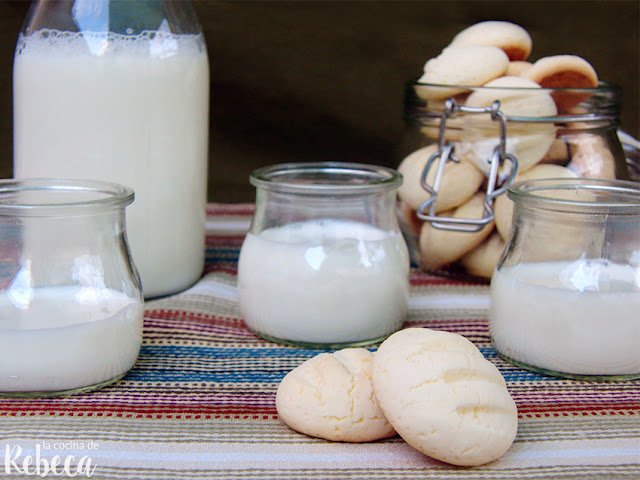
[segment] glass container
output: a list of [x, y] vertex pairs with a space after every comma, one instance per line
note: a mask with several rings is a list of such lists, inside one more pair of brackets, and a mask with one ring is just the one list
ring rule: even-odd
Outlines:
[[284, 164], [261, 168], [251, 174], [250, 181], [256, 188], [256, 210], [240, 253], [238, 272], [238, 286], [240, 311], [248, 328], [261, 337], [280, 343], [311, 347], [332, 348], [370, 344], [380, 341], [401, 327], [407, 314], [409, 261], [407, 249], [395, 216], [396, 192], [403, 179], [398, 172], [384, 167], [348, 163], [326, 162]]
[[640, 183], [615, 180], [573, 179], [542, 179], [518, 183], [508, 189], [508, 198], [514, 202], [513, 229], [506, 248], [491, 283], [490, 331], [494, 347], [500, 355], [518, 366], [546, 374], [578, 379], [603, 380], [631, 379], [640, 377], [640, 229]]
[[[405, 178], [400, 192], [399, 218], [414, 262], [424, 268], [447, 275], [461, 273], [490, 278], [508, 237], [511, 225], [511, 212], [498, 202], [509, 182], [540, 178], [570, 178], [629, 179], [629, 173], [617, 132], [619, 124], [621, 89], [615, 85], [604, 83], [592, 89], [547, 89], [543, 88], [446, 86], [411, 82], [406, 86], [405, 105], [405, 133], [397, 151], [399, 169]], [[467, 222], [468, 232], [452, 231], [451, 224], [434, 226], [427, 214], [431, 206], [436, 216], [461, 222], [479, 219], [487, 220], [481, 227]], [[445, 153], [444, 169], [434, 192], [428, 191], [436, 185], [436, 174]], [[497, 149], [500, 153], [495, 176], [491, 170], [491, 161]], [[517, 171], [508, 158], [511, 154], [517, 162]], [[501, 117], [504, 121], [504, 139], [501, 138]], [[454, 107], [448, 110], [446, 101], [453, 102]], [[434, 158], [429, 168], [424, 171], [430, 158]]]
[[142, 334], [143, 308], [139, 276], [130, 256], [125, 229], [125, 207], [133, 201], [133, 191], [127, 187], [103, 182], [63, 180], [28, 179], [24, 180], [0, 180], [0, 394], [16, 396], [46, 396], [77, 393], [95, 389], [116, 381], [132, 368], [140, 350]]
[[141, 275], [145, 298], [176, 293], [193, 284], [201, 275], [204, 262], [204, 233], [207, 181], [209, 106], [209, 65], [205, 42], [190, 2], [151, 0], [40, 0], [33, 3], [17, 43], [14, 60], [13, 88], [14, 102], [14, 177], [19, 178], [47, 177], [103, 180], [131, 186], [136, 191], [136, 201], [128, 213], [128, 230], [132, 251]]

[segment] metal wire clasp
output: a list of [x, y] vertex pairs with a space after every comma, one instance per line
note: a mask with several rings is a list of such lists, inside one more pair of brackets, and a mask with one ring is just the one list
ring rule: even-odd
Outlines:
[[[517, 161], [514, 155], [506, 153], [506, 117], [500, 109], [500, 103], [496, 100], [490, 107], [470, 107], [458, 105], [452, 98], [446, 100], [439, 127], [438, 151], [429, 158], [421, 176], [421, 186], [429, 193], [429, 197], [417, 210], [416, 214], [419, 219], [430, 222], [435, 228], [466, 232], [477, 232], [494, 219], [493, 202], [494, 198], [504, 193], [515, 177], [517, 170]], [[499, 122], [500, 131], [499, 144], [495, 147], [489, 160], [489, 170], [483, 216], [477, 219], [436, 216], [435, 205], [443, 177], [445, 166], [448, 161], [459, 163], [460, 159], [455, 155], [455, 146], [453, 142], [445, 143], [446, 122], [449, 118], [453, 118], [459, 112], [471, 114], [490, 114], [491, 120]], [[427, 175], [436, 159], [440, 159], [432, 187], [427, 182]], [[499, 173], [502, 166], [506, 166], [509, 161], [511, 165], [508, 176], [499, 186]]]

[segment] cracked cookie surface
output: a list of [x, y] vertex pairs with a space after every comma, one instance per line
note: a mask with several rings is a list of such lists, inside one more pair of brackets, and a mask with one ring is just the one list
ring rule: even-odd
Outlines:
[[292, 429], [304, 434], [333, 441], [354, 442], [366, 442], [394, 436], [396, 433], [382, 413], [374, 393], [372, 384], [373, 354], [364, 348], [350, 348], [331, 353], [322, 353], [306, 361], [286, 375], [279, 386], [276, 396], [276, 406], [280, 419]]

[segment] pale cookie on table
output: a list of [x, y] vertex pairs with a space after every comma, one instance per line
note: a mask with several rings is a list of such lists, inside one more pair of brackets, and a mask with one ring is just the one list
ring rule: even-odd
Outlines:
[[[507, 241], [509, 237], [511, 229], [513, 212], [513, 201], [508, 198], [506, 193], [497, 197], [494, 202], [495, 224], [498, 231], [503, 240]], [[552, 178], [577, 178], [576, 174], [566, 167], [552, 164], [539, 164], [528, 171], [517, 175], [514, 182], [539, 179]]]
[[[554, 117], [557, 113], [556, 105], [550, 94], [533, 81], [522, 77], [504, 76], [487, 83], [483, 88], [475, 90], [467, 99], [466, 106], [473, 107], [490, 107], [497, 99], [500, 103], [500, 110], [507, 116], [536, 118], [543, 117]], [[544, 157], [556, 137], [556, 128], [553, 122], [536, 123], [530, 122], [507, 122], [506, 150], [517, 158], [519, 171], [527, 171]], [[488, 115], [484, 116], [473, 115], [464, 117], [467, 144], [465, 149], [472, 152], [471, 157], [478, 167], [488, 174], [488, 161], [498, 141], [499, 128], [497, 122], [491, 121]]]
[[437, 87], [421, 86], [420, 95], [428, 99], [444, 99], [468, 90], [463, 88], [457, 88], [456, 85], [469, 86], [481, 86], [491, 80], [501, 76], [506, 72], [509, 62], [507, 55], [499, 47], [472, 45], [464, 47], [446, 47], [439, 56], [426, 62], [424, 69], [424, 74], [417, 82], [442, 85], [451, 85], [451, 87]]
[[532, 40], [530, 35], [525, 29], [518, 25], [510, 22], [502, 21], [485, 21], [473, 25], [459, 32], [453, 39], [450, 45], [455, 47], [474, 45], [495, 46], [502, 49], [511, 61], [518, 61], [525, 60], [530, 55], [532, 48]]
[[499, 458], [509, 449], [517, 433], [517, 407], [507, 389], [505, 380], [497, 368], [485, 358], [473, 343], [458, 334], [421, 328], [408, 328], [395, 333], [382, 343], [375, 355], [373, 381], [376, 396], [388, 420], [407, 443], [427, 456], [458, 466], [478, 466]]
[[[441, 184], [435, 206], [436, 213], [456, 207], [466, 202], [475, 194], [483, 181], [484, 175], [470, 162], [463, 159], [458, 163], [451, 161], [446, 163]], [[403, 182], [398, 192], [399, 198], [416, 211], [429, 198], [429, 194], [422, 186], [421, 181], [424, 169], [428, 161], [438, 150], [438, 145], [434, 144], [420, 149], [410, 154], [400, 163], [398, 170], [403, 176]], [[426, 179], [427, 184], [433, 186], [440, 159], [432, 163]]]
[[494, 231], [484, 242], [461, 258], [460, 262], [467, 272], [473, 275], [487, 278], [491, 278], [506, 245], [499, 233]]
[[349, 348], [332, 353], [322, 353], [306, 361], [286, 375], [280, 384], [276, 396], [276, 406], [280, 419], [292, 429], [307, 435], [334, 441], [353, 442], [366, 442], [394, 436], [395, 431], [384, 416], [374, 395], [372, 383], [373, 354], [364, 348]]
[[[422, 262], [426, 268], [437, 269], [447, 264], [454, 262], [483, 242], [492, 232], [495, 224], [490, 222], [478, 232], [457, 232], [435, 228], [429, 222], [425, 222], [421, 229], [419, 241]], [[443, 212], [442, 216], [452, 216], [456, 218], [482, 218], [484, 211], [484, 205], [485, 193], [476, 193], [469, 201], [452, 211]]]
[[[581, 89], [586, 88], [594, 88], [598, 86], [598, 76], [592, 65], [581, 57], [573, 55], [557, 55], [542, 58], [535, 62], [532, 67], [527, 70], [521, 75], [537, 83], [544, 88], [562, 89], [569, 88]], [[585, 100], [591, 95], [587, 92], [565, 91], [553, 91], [553, 96], [560, 112], [567, 112], [574, 106]]]

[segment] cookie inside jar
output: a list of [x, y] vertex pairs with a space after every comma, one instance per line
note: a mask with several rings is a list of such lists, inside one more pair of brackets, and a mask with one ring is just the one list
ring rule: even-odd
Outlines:
[[[489, 279], [510, 236], [511, 206], [505, 195], [486, 195], [505, 186], [505, 182], [545, 178], [564, 178], [629, 179], [629, 173], [617, 132], [620, 115], [621, 90], [618, 86], [599, 80], [596, 71], [585, 59], [572, 55], [556, 55], [533, 60], [529, 55], [536, 50], [524, 28], [508, 22], [483, 22], [459, 33], [437, 58], [427, 61], [422, 77], [406, 85], [404, 107], [405, 131], [396, 153], [398, 168], [405, 178], [399, 193], [398, 217], [414, 263], [425, 270], [447, 275], [463, 275]], [[470, 211], [473, 218], [492, 217], [476, 231], [468, 233], [426, 225], [424, 212], [428, 206], [431, 213], [440, 218], [466, 218]], [[516, 172], [510, 172], [510, 165], [501, 165], [493, 181], [490, 165], [491, 157], [503, 141], [503, 154], [514, 155], [518, 165]], [[442, 178], [435, 179], [442, 150], [454, 152], [442, 170]], [[505, 120], [503, 135], [494, 114], [476, 114], [483, 109], [498, 109]], [[463, 69], [458, 60], [473, 58], [475, 69]], [[475, 49], [472, 56], [468, 50], [472, 45], [482, 45], [485, 49]], [[453, 101], [459, 108], [451, 112], [447, 106]], [[500, 50], [502, 56], [490, 48]], [[484, 208], [473, 206], [479, 202]]]

